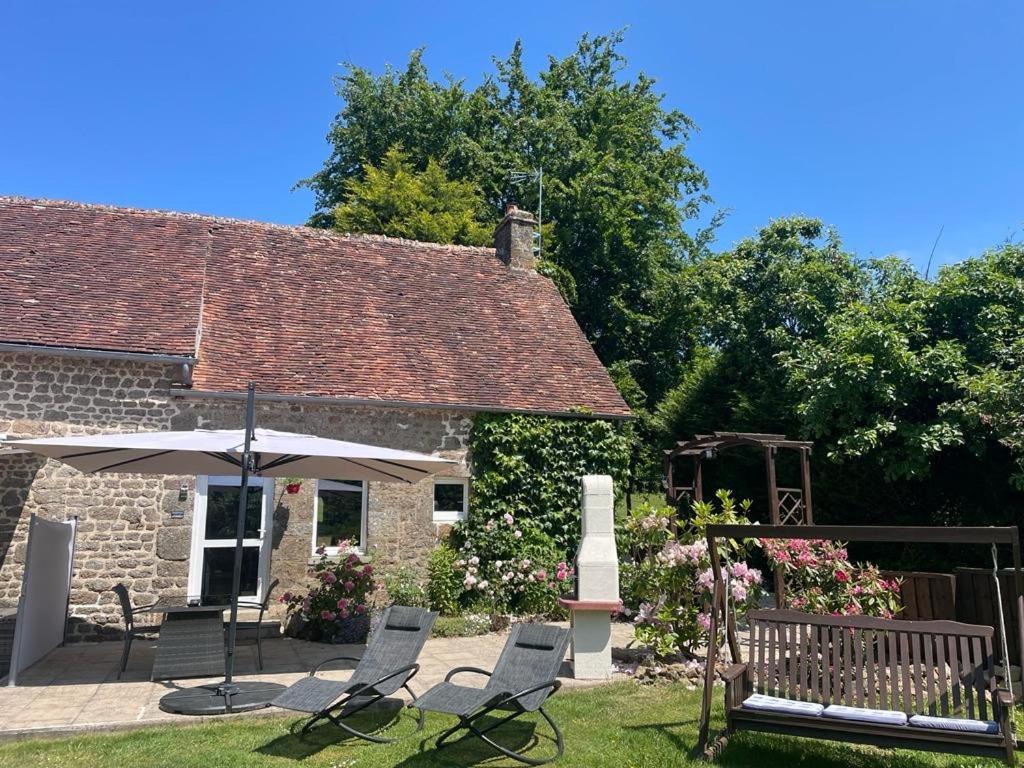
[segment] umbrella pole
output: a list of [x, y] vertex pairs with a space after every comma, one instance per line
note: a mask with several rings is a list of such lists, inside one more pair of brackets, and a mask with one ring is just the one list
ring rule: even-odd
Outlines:
[[248, 478], [254, 463], [251, 447], [255, 426], [255, 385], [249, 383], [247, 397], [244, 445], [241, 461], [241, 483], [236, 524], [236, 536], [229, 623], [225, 655], [225, 678], [223, 682], [176, 690], [161, 698], [160, 707], [163, 711], [191, 715], [208, 715], [247, 711], [266, 707], [285, 689], [282, 684], [253, 681], [234, 682], [233, 678], [238, 612], [238, 604], [241, 582], [242, 560], [248, 497]]
[[[244, 448], [242, 456], [241, 481], [236, 527], [236, 535], [227, 644], [225, 663], [225, 685], [232, 684], [241, 576], [244, 538], [247, 513], [248, 482], [251, 460], [251, 440], [255, 426], [255, 385], [251, 383], [248, 385], [245, 421], [245, 431]], [[230, 694], [228, 699], [230, 707]]]

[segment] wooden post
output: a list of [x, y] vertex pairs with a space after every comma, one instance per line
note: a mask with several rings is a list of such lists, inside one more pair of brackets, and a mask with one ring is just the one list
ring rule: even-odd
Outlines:
[[765, 446], [765, 452], [766, 470], [769, 489], [770, 520], [772, 525], [777, 525], [781, 523], [780, 516], [780, 510], [778, 489], [775, 464], [775, 449], [771, 446]]
[[[769, 493], [770, 519], [772, 526], [781, 524], [778, 489], [775, 467], [774, 447], [766, 445], [765, 450], [766, 471], [768, 479]], [[776, 607], [780, 609], [784, 607], [784, 594], [785, 588], [782, 568], [777, 566], [774, 570], [774, 583]]]
[[[710, 727], [710, 719], [716, 672], [717, 655], [718, 606], [723, 595], [723, 582], [717, 578], [714, 583], [710, 621], [708, 650], [707, 651], [705, 675], [696, 752], [701, 755], [708, 746]], [[714, 547], [714, 539], [709, 536], [709, 545]]]
[[810, 453], [810, 449], [806, 447], [800, 449], [801, 476], [802, 484], [802, 492], [804, 508], [804, 522], [808, 525], [813, 525], [813, 512], [811, 482], [809, 461]]
[[[1019, 530], [1013, 538], [1012, 551], [1016, 597], [1015, 603], [1017, 615], [1018, 649], [1019, 660], [1024, 659], [1024, 580], [1021, 569], [1021, 552], [1019, 534]], [[1006, 667], [1005, 671], [1008, 681], [1010, 678], [1009, 671], [1010, 659], [1004, 660]]]
[[[727, 613], [725, 609], [727, 596], [723, 592], [720, 603], [712, 607], [713, 611], [722, 610], [722, 615], [727, 617], [725, 629], [727, 642], [734, 662], [740, 662], [740, 651], [736, 634], [735, 619], [732, 613]], [[712, 572], [716, 583], [721, 583], [724, 591], [724, 579], [719, 555], [717, 551], [717, 546], [712, 547], [716, 542], [709, 538], [709, 550]]]
[[702, 478], [702, 459], [701, 454], [698, 453], [694, 458], [694, 476], [693, 485], [694, 501], [699, 502], [703, 501]]

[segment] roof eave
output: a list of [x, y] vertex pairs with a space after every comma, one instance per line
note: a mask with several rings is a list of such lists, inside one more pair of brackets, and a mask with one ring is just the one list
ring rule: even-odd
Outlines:
[[[402, 408], [416, 410], [442, 410], [468, 412], [501, 413], [511, 413], [541, 416], [626, 421], [636, 418], [630, 413], [615, 413], [584, 410], [529, 408], [520, 408], [469, 403], [455, 403], [364, 398], [282, 394], [257, 392], [255, 399], [266, 402], [310, 403], [346, 407], [375, 407]], [[243, 392], [227, 392], [181, 388], [171, 388], [171, 396], [187, 399], [244, 400], [247, 395]]]
[[14, 342], [0, 342], [0, 352], [7, 352], [25, 354], [33, 354], [91, 359], [118, 360], [193, 365], [199, 359], [193, 355], [186, 355], [137, 351], [102, 349], [96, 348], [33, 344]]

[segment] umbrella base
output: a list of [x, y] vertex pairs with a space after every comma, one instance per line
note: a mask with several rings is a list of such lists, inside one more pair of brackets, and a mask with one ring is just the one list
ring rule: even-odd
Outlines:
[[165, 695], [160, 699], [159, 706], [162, 711], [175, 714], [201, 716], [244, 712], [264, 708], [286, 688], [282, 685], [273, 683], [255, 682], [216, 683], [178, 690]]

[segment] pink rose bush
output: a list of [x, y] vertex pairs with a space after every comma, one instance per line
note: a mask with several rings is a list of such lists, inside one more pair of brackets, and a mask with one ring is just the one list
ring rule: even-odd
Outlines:
[[[656, 508], [641, 504], [626, 520], [619, 533], [620, 561], [624, 613], [634, 621], [636, 638], [662, 657], [693, 654], [697, 648], [707, 644], [710, 627], [710, 605], [714, 583], [711, 559], [703, 529], [708, 522], [732, 522], [738, 519], [731, 496], [719, 496], [720, 511], [707, 504], [696, 505], [694, 518], [699, 524], [684, 525], [676, 534], [672, 530], [672, 522], [677, 513], [668, 507]], [[762, 591], [761, 585], [762, 573], [745, 562], [746, 544], [722, 541], [719, 553], [729, 591], [730, 609], [742, 614], [756, 603]]]
[[[286, 605], [289, 617], [297, 617], [300, 621], [302, 634], [319, 640], [330, 641], [338, 634], [344, 622], [352, 618], [363, 617], [368, 614], [371, 597], [378, 587], [374, 579], [372, 566], [362, 564], [357, 554], [349, 554], [334, 558], [328, 557], [322, 548], [318, 551], [320, 558], [307, 574], [313, 583], [304, 594], [286, 592], [280, 596], [280, 602]], [[349, 546], [349, 542], [341, 542], [340, 548], [343, 553]]]
[[900, 608], [900, 580], [882, 578], [876, 566], [869, 564], [851, 564], [845, 545], [824, 540], [793, 540], [763, 539], [761, 544], [770, 564], [782, 568], [786, 584], [785, 599], [787, 607], [817, 614], [848, 615], [865, 615], [892, 618]]

